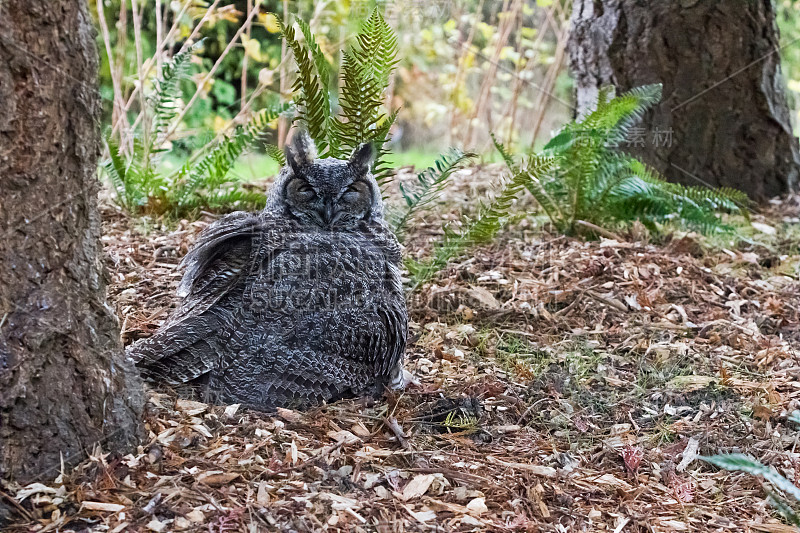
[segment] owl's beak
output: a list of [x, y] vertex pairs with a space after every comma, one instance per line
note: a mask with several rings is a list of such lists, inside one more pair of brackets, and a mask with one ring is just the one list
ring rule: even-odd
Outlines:
[[327, 224], [331, 224], [334, 219], [335, 211], [334, 207], [334, 203], [332, 199], [325, 200], [324, 208], [324, 212], [322, 214], [323, 221]]

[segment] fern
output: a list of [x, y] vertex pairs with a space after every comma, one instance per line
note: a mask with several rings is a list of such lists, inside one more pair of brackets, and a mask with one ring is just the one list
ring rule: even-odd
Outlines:
[[494, 143], [513, 175], [529, 175], [525, 184], [558, 231], [570, 234], [586, 232], [586, 227], [596, 226], [611, 229], [638, 220], [653, 231], [659, 231], [660, 225], [673, 220], [704, 233], [732, 231], [732, 227], [724, 223], [718, 214], [725, 212], [746, 215], [747, 197], [733, 189], [711, 189], [668, 183], [653, 169], [615, 147], [625, 139], [646, 111], [661, 99], [661, 85], [652, 85], [637, 88], [612, 99], [612, 88], [601, 88], [595, 108], [577, 121], [567, 125], [544, 147], [544, 154], [556, 160], [553, 170], [541, 176], [529, 174], [525, 164], [517, 164], [509, 152], [496, 139]]
[[[762, 477], [774, 487], [784, 494], [791, 496], [795, 503], [800, 502], [800, 488], [777, 472], [774, 468], [767, 466], [752, 458], [742, 454], [730, 454], [728, 455], [718, 455], [707, 457], [700, 457], [700, 459], [727, 471], [739, 471]], [[791, 507], [786, 499], [768, 492], [768, 501], [777, 508], [787, 521], [793, 525], [800, 526], [800, 515]]]
[[[397, 36], [376, 8], [363, 24], [351, 50], [343, 52], [340, 69], [341, 87], [338, 97], [340, 113], [334, 116], [330, 103], [336, 98], [329, 88], [331, 70], [308, 24], [301, 20], [296, 21], [304, 40], [299, 41], [293, 24], [285, 24], [276, 14], [282, 34], [293, 54], [297, 67], [297, 77], [293, 86], [297, 111], [296, 120], [302, 123], [315, 143], [319, 155], [343, 158], [363, 143], [374, 142], [377, 152], [374, 175], [379, 184], [383, 185], [391, 178], [393, 171], [385, 162], [387, 151], [384, 146], [388, 138], [390, 129], [397, 117], [397, 111], [386, 113], [383, 108], [384, 95], [388, 86], [390, 77], [397, 64]], [[271, 151], [273, 158], [278, 155]]]
[[470, 153], [465, 153], [457, 149], [452, 149], [449, 153], [441, 156], [435, 161], [434, 165], [417, 174], [415, 183], [408, 185], [399, 184], [399, 188], [406, 205], [402, 211], [391, 216], [391, 224], [395, 233], [401, 241], [406, 231], [408, 222], [419, 212], [429, 207], [439, 196], [447, 184], [453, 173], [462, 167], [477, 155]]
[[419, 286], [450, 263], [454, 259], [460, 257], [469, 247], [489, 241], [497, 234], [508, 218], [513, 202], [518, 198], [530, 176], [538, 177], [550, 171], [556, 162], [551, 157], [533, 157], [527, 163], [527, 172], [514, 174], [504, 185], [494, 200], [488, 204], [483, 204], [479, 207], [477, 216], [472, 220], [462, 218], [460, 230], [456, 230], [450, 227], [445, 227], [445, 233], [441, 242], [435, 245], [431, 258], [424, 262], [408, 261], [407, 266], [413, 278], [415, 287]]

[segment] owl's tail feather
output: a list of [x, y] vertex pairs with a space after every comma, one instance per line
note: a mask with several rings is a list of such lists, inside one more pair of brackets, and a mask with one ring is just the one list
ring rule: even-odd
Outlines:
[[178, 385], [192, 381], [211, 371], [216, 365], [219, 357], [218, 338], [221, 322], [212, 315], [203, 315], [189, 318], [162, 328], [149, 338], [140, 340], [128, 347], [126, 353], [140, 369], [145, 379], [165, 382], [171, 385]]

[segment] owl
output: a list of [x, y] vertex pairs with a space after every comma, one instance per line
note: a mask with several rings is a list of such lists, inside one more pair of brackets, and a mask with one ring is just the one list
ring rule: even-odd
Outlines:
[[265, 209], [259, 213], [235, 212], [207, 227], [182, 263], [186, 270], [177, 292], [182, 301], [155, 335], [132, 344], [127, 350], [145, 378], [178, 387], [191, 386], [211, 403], [238, 403], [264, 411], [282, 407], [303, 408], [347, 397], [378, 396], [387, 388], [403, 387], [403, 359], [407, 336], [407, 311], [400, 277], [401, 247], [385, 222], [381, 191], [370, 170], [375, 153], [372, 144], [361, 145], [348, 160], [317, 158], [314, 142], [302, 131], [296, 132], [286, 150], [286, 163], [269, 192]]

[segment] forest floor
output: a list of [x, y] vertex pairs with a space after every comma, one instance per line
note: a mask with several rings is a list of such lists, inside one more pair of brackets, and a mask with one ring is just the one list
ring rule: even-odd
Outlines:
[[[551, 234], [528, 218], [517, 218], [495, 241], [448, 268], [408, 299], [412, 321], [406, 365], [417, 381], [406, 390], [374, 403], [340, 402], [305, 413], [283, 410], [271, 415], [179, 399], [167, 391], [150, 392], [147, 408], [148, 442], [123, 458], [97, 452], [71, 472], [15, 492], [29, 520], [14, 531], [416, 531], [792, 531], [766, 502], [764, 482], [747, 474], [719, 471], [696, 457], [734, 451], [750, 454], [797, 483], [800, 478], [800, 432], [787, 416], [800, 407], [800, 236], [800, 197], [791, 197], [754, 216], [754, 243], [712, 247], [695, 235], [677, 235], [652, 245], [640, 231], [592, 242]], [[213, 216], [167, 228], [127, 218], [109, 205], [104, 208], [104, 237], [112, 279], [110, 296], [122, 321], [126, 342], [154, 331], [174, 304], [180, 258]], [[421, 255], [443, 221], [480, 197], [499, 172], [491, 167], [462, 170], [439, 210], [416, 224], [406, 243], [408, 254]]]

